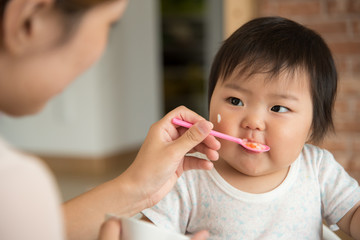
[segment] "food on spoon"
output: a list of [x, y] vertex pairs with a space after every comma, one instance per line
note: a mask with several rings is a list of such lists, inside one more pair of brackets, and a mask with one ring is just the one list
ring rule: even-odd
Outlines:
[[253, 149], [262, 150], [266, 149], [266, 147], [262, 144], [254, 142], [250, 142], [246, 140], [243, 141], [246, 146]]

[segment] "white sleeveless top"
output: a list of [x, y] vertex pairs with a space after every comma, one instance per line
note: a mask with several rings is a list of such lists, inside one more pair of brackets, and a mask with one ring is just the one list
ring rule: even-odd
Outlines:
[[0, 239], [9, 240], [61, 240], [65, 239], [63, 219], [61, 207], [61, 203], [58, 190], [54, 180], [48, 169], [36, 158], [18, 152], [13, 149], [0, 140]]

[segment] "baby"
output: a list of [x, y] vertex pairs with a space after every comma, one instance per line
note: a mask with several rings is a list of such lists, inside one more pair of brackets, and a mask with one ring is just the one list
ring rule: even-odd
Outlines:
[[355, 238], [360, 240], [360, 189], [358, 183], [348, 175], [329, 152], [308, 143], [319, 143], [329, 130], [333, 129], [332, 114], [337, 85], [337, 75], [331, 52], [321, 37], [311, 30], [290, 20], [278, 17], [267, 17], [255, 19], [242, 26], [225, 41], [215, 57], [210, 74], [209, 87], [210, 120], [214, 125], [215, 130], [253, 142], [269, 145], [270, 151], [262, 153], [254, 153], [235, 143], [220, 139], [222, 146], [219, 151], [220, 159], [214, 163], [214, 169], [207, 171], [192, 170], [183, 174], [172, 191], [154, 207], [143, 211], [144, 216], [155, 224], [182, 233], [194, 233], [203, 229], [209, 230], [212, 239], [322, 239], [322, 219], [334, 228], [338, 227]]

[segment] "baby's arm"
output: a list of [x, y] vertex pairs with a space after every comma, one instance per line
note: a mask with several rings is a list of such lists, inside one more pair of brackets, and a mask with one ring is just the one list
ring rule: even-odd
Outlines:
[[359, 239], [360, 240], [360, 200], [350, 211], [346, 213], [346, 214], [337, 224], [341, 230], [348, 234], [355, 239]]

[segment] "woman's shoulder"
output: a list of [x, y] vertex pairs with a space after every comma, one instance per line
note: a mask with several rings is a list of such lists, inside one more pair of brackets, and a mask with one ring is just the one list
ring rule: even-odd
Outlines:
[[0, 234], [2, 236], [9, 236], [5, 239], [25, 239], [30, 237], [30, 239], [64, 239], [62, 217], [61, 209], [59, 207], [61, 201], [55, 180], [44, 164], [39, 159], [16, 150], [0, 139], [0, 195], [2, 199], [0, 206], [1, 217], [0, 218], [3, 221], [6, 231]]
[[41, 161], [41, 160], [35, 157], [17, 150], [11, 146], [1, 139], [0, 140], [0, 172], [12, 171], [16, 172], [16, 171], [20, 170], [24, 171], [26, 169], [40, 171], [47, 171], [46, 167], [45, 166]]
[[55, 181], [50, 171], [44, 163], [38, 158], [29, 154], [27, 154], [17, 150], [11, 146], [1, 139], [0, 140], [0, 188], [7, 188], [11, 186], [18, 187], [22, 184], [26, 184], [28, 186], [37, 186], [41, 187], [52, 188], [56, 186]]

